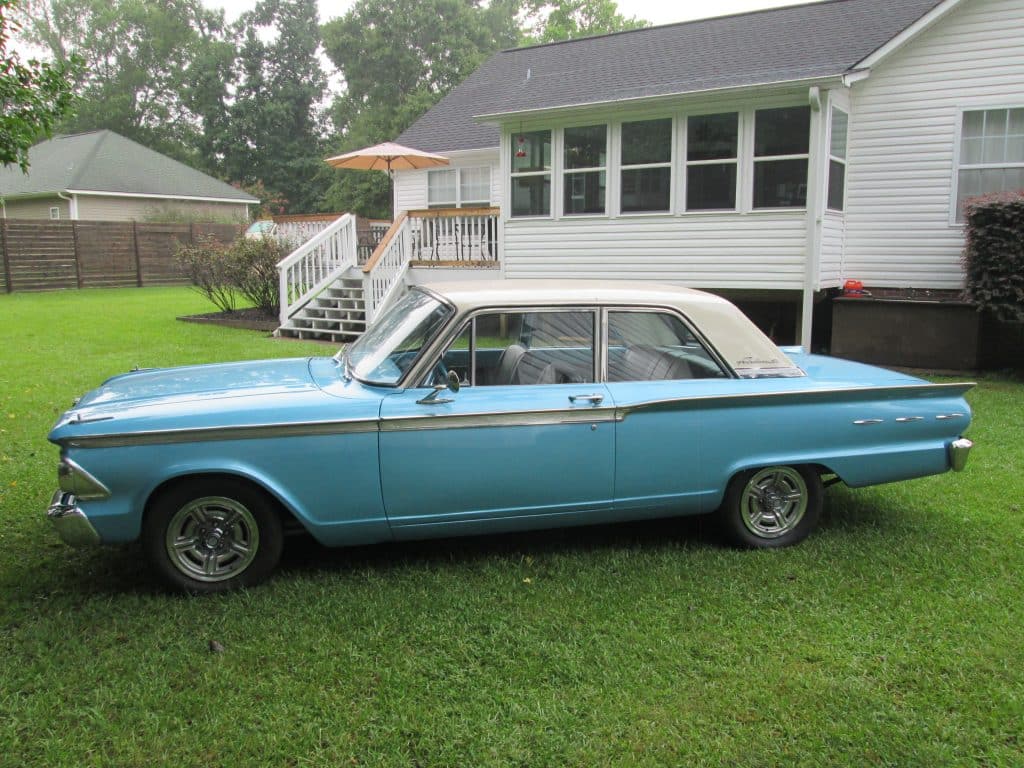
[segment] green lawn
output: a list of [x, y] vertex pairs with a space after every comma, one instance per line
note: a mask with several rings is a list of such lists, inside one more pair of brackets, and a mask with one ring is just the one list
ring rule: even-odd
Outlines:
[[55, 485], [56, 448], [44, 440], [51, 424], [72, 399], [107, 376], [133, 367], [329, 352], [324, 346], [271, 340], [253, 332], [177, 323], [174, 316], [210, 310], [196, 294], [177, 288], [0, 295], [0, 766], [357, 766], [852, 765], [1024, 765], [1024, 384], [991, 378], [972, 391], [974, 451], [967, 472], [859, 491], [829, 488], [822, 530], [798, 548], [773, 553], [724, 550], [695, 520], [328, 552], [300, 539], [288, 543], [281, 572], [269, 584], [249, 592], [195, 599], [162, 593], [132, 547], [77, 551], [60, 544], [42, 514]]

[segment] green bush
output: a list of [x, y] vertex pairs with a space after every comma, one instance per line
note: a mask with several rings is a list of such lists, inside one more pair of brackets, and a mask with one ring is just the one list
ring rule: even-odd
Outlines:
[[213, 235], [204, 235], [195, 239], [193, 243], [179, 246], [176, 257], [195, 289], [209, 300], [222, 312], [233, 312], [237, 304], [237, 295], [234, 280], [236, 272], [228, 248]]
[[279, 312], [278, 276], [276, 265], [290, 250], [289, 246], [272, 238], [240, 238], [229, 245], [224, 245], [212, 235], [198, 237], [193, 244], [179, 247], [177, 258], [196, 289], [223, 312], [234, 312], [240, 295], [266, 315], [275, 317]]
[[233, 271], [233, 283], [241, 294], [266, 315], [277, 316], [279, 309], [279, 279], [276, 265], [288, 252], [287, 247], [270, 237], [250, 238], [242, 238], [236, 241], [229, 250]]
[[966, 246], [963, 259], [966, 276], [966, 291], [968, 296], [981, 310], [990, 312], [994, 317], [1003, 322], [1024, 323], [1024, 193], [1012, 193], [979, 198], [970, 202], [966, 209]]

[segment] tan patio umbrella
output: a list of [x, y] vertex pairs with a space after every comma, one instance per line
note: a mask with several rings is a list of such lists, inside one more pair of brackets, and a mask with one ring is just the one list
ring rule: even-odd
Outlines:
[[414, 170], [450, 164], [448, 158], [407, 147], [391, 142], [385, 142], [380, 144], [326, 159], [326, 163], [334, 167], [367, 170], [379, 170], [386, 171], [390, 174], [395, 170]]
[[449, 159], [442, 156], [421, 151], [392, 142], [385, 142], [380, 144], [325, 159], [325, 162], [333, 167], [363, 170], [376, 170], [387, 171], [389, 178], [389, 197], [393, 197], [390, 190], [393, 180], [393, 170], [413, 170], [448, 165]]

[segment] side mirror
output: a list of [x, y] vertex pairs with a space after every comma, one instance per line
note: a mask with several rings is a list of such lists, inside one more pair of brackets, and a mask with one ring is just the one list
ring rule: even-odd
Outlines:
[[416, 401], [419, 404], [433, 405], [452, 402], [452, 398], [439, 398], [440, 393], [448, 389], [453, 393], [457, 393], [461, 386], [460, 378], [456, 372], [451, 370], [447, 372], [445, 383], [435, 385], [431, 393]]

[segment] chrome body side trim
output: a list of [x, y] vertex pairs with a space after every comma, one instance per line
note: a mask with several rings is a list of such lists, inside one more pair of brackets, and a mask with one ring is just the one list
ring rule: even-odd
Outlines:
[[434, 415], [402, 417], [382, 420], [380, 427], [382, 432], [447, 429], [459, 429], [481, 427], [538, 426], [581, 423], [607, 423], [621, 420], [618, 411], [612, 408], [589, 407], [561, 410], [522, 412], [466, 414], [439, 416]]
[[879, 424], [884, 423], [884, 419], [875, 418], [871, 419], [862, 419], [854, 420], [851, 424], [858, 426], [866, 426], [875, 425]]
[[941, 421], [950, 420], [964, 417], [965, 414], [957, 412], [952, 413], [935, 415], [935, 419]]
[[895, 420], [896, 423], [908, 423], [921, 421], [925, 420], [923, 416], [912, 416], [908, 417], [897, 417]]
[[82, 510], [78, 507], [76, 498], [73, 494], [58, 489], [54, 494], [47, 511], [47, 517], [51, 522], [61, 539], [66, 543], [76, 547], [93, 546], [100, 544], [100, 537]]
[[960, 438], [950, 443], [948, 449], [950, 466], [952, 470], [957, 472], [965, 470], [970, 451], [973, 446], [973, 442], [965, 438]]
[[373, 432], [378, 430], [378, 419], [362, 419], [347, 421], [303, 422], [288, 424], [266, 424], [242, 426], [224, 426], [144, 431], [132, 433], [115, 433], [77, 436], [61, 441], [68, 446], [86, 448], [97, 448], [252, 439], [282, 437], [328, 435]]

